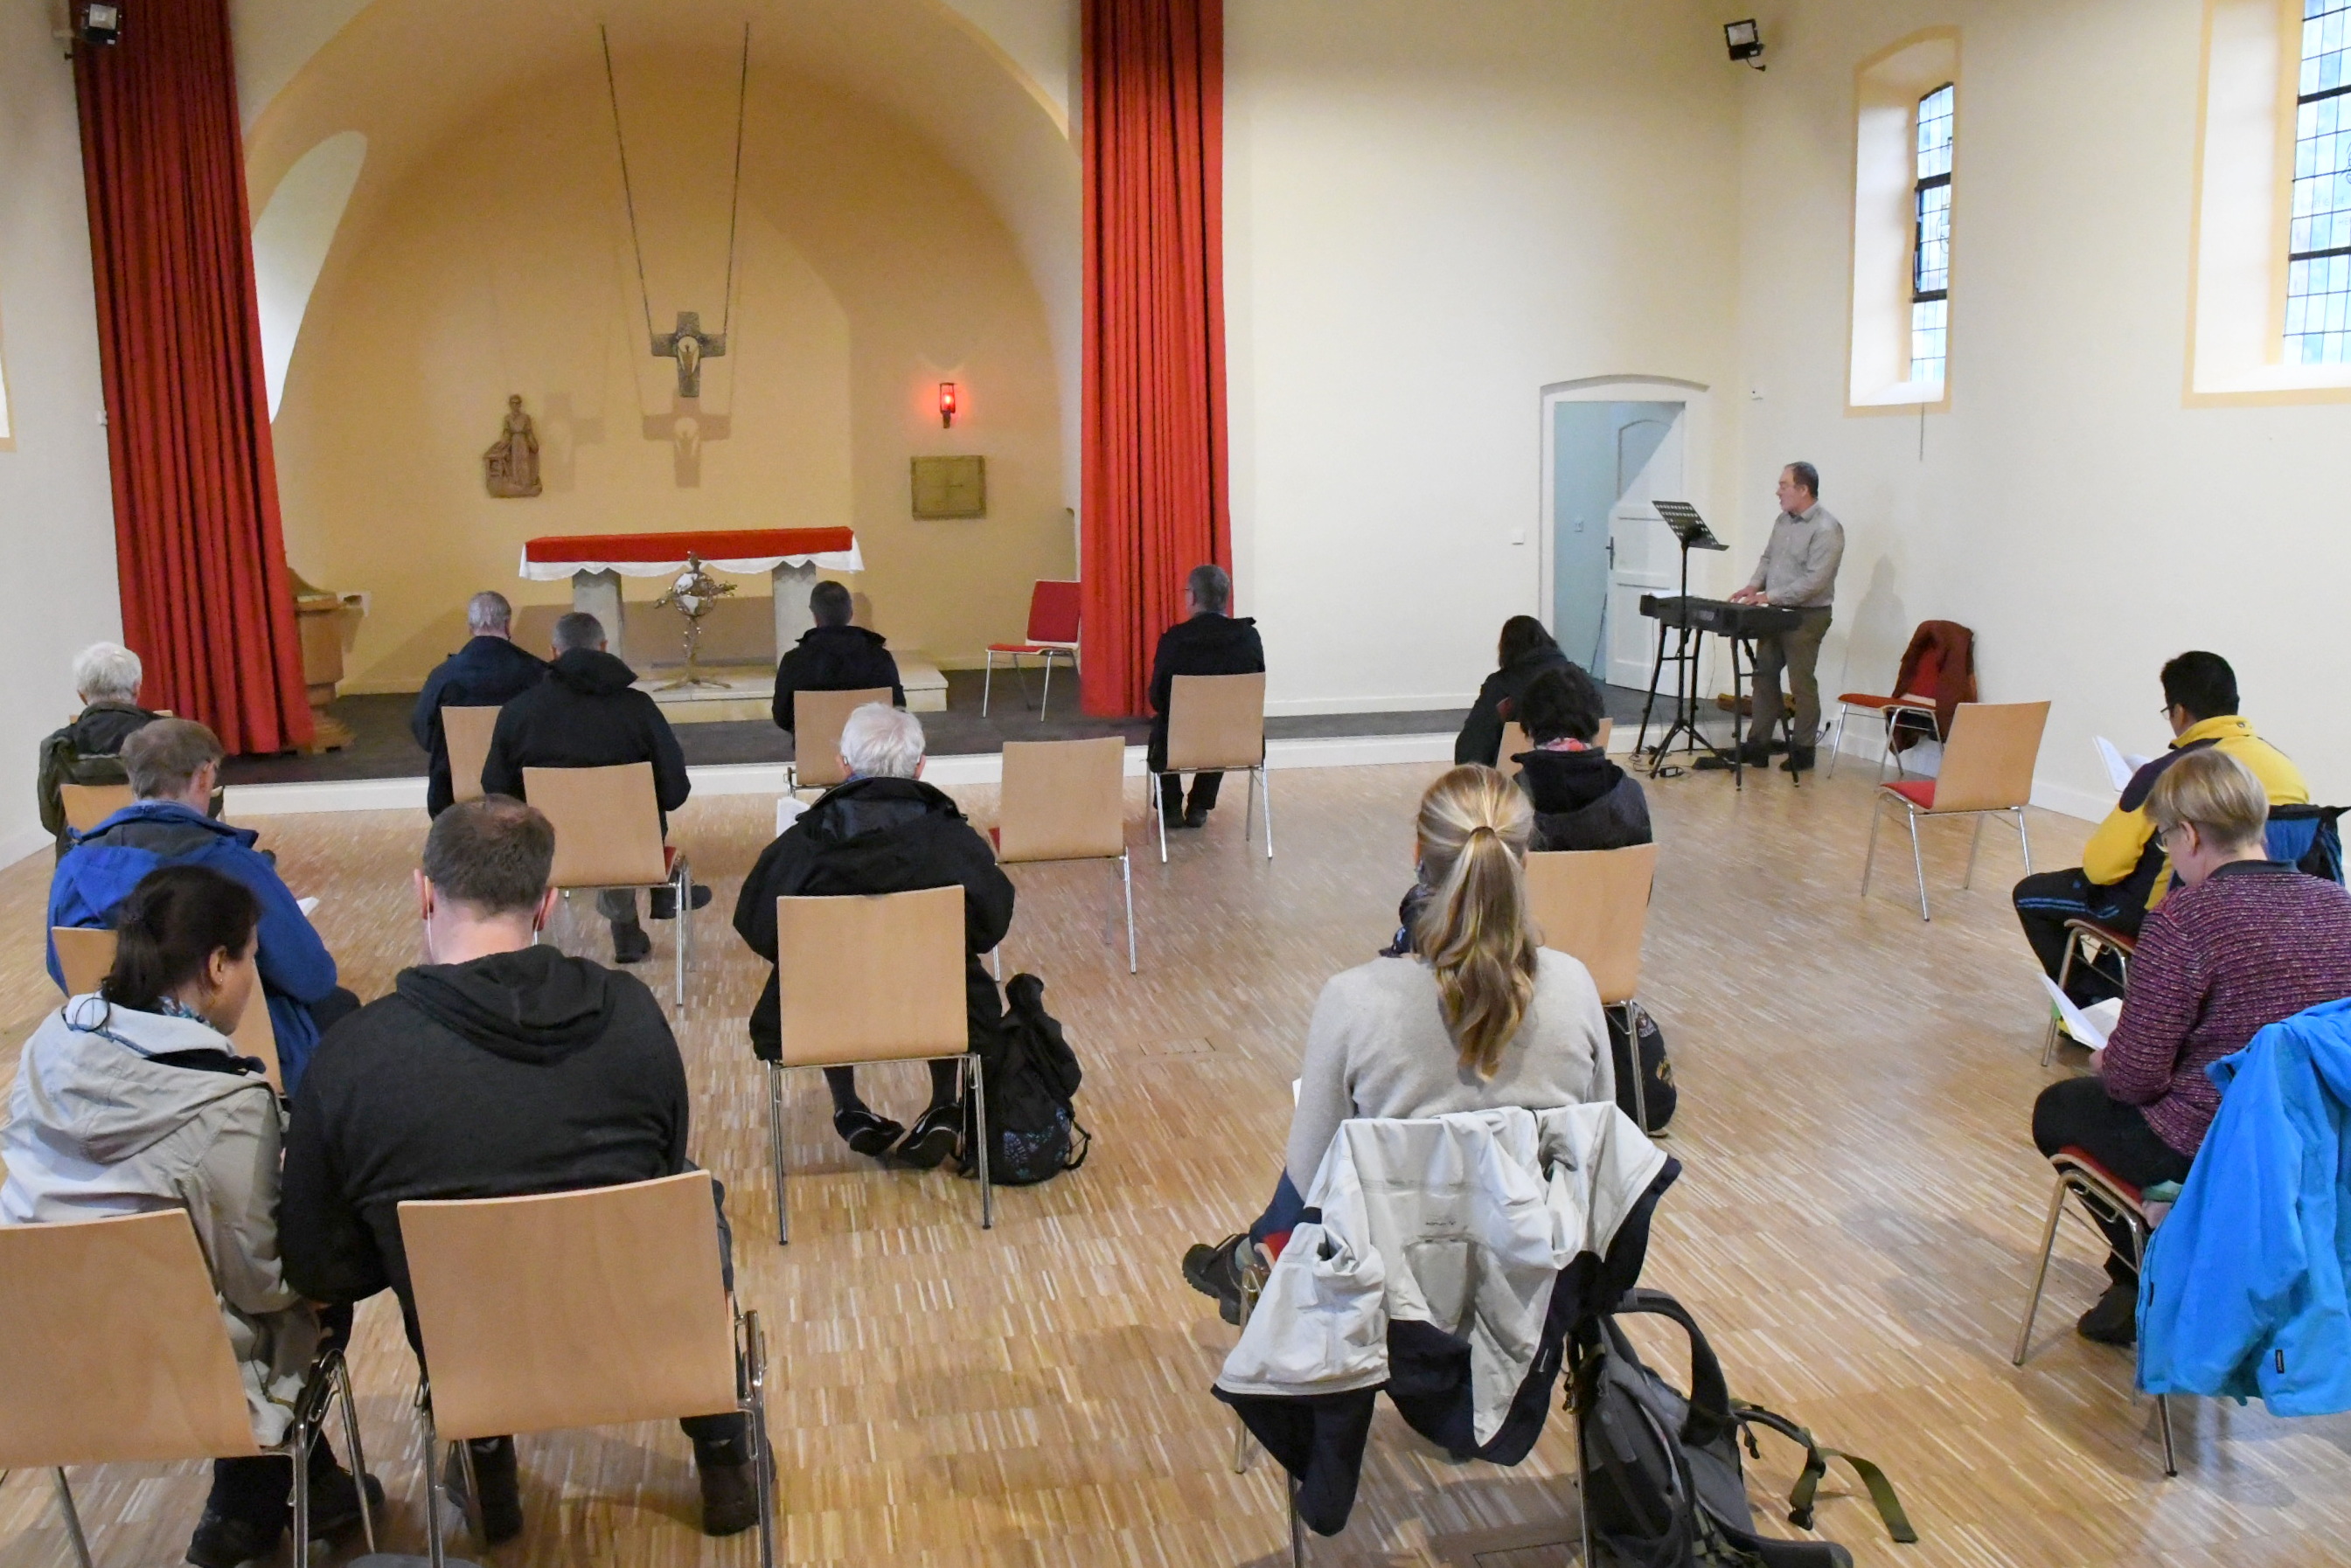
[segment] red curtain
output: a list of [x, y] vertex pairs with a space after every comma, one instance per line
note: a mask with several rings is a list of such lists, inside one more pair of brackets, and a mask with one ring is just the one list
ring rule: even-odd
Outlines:
[[266, 395], [226, 0], [146, 0], [128, 6], [119, 44], [77, 46], [75, 58], [113, 486], [120, 588], [125, 639], [147, 666], [142, 701], [209, 724], [231, 753], [269, 753], [308, 742], [313, 734], [283, 545]]
[[1203, 561], [1231, 566], [1221, 252], [1222, 0], [1083, 0], [1083, 117], [1082, 700], [1087, 712], [1110, 716], [1144, 711], [1150, 660], [1159, 632], [1183, 616], [1185, 574]]

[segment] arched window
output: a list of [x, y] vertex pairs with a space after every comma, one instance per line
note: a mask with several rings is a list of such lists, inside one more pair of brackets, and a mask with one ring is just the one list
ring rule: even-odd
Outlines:
[[2351, 362], [2351, 0], [2304, 0], [2294, 144], [2284, 338], [2286, 362], [2310, 364]]
[[1948, 350], [1948, 302], [1955, 88], [1948, 82], [1919, 98], [1916, 118], [1916, 177], [1913, 189], [1914, 236], [1913, 245], [1910, 380], [1919, 383], [1941, 383], [1945, 379]]

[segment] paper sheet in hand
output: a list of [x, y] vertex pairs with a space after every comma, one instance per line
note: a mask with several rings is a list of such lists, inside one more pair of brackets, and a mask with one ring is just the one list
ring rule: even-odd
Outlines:
[[2045, 973], [2039, 977], [2058, 1010], [2068, 1032], [2074, 1040], [2092, 1050], [2103, 1050], [2119, 1014], [2121, 1003], [2118, 998], [2097, 1003], [2086, 1010], [2078, 1007]]
[[306, 918], [314, 913], [319, 905], [320, 899], [314, 896], [301, 898], [297, 900], [298, 908]]
[[2126, 787], [2130, 780], [2150, 759], [2146, 757], [2123, 753], [2105, 736], [2095, 738], [2095, 744], [2109, 774], [2113, 786], [2118, 793]]

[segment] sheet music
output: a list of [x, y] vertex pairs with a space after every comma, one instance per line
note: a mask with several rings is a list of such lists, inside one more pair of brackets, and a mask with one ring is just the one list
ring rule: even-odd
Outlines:
[[2039, 977], [2058, 1010], [2068, 1032], [2074, 1040], [2093, 1050], [2104, 1049], [2118, 1018], [2122, 1003], [2118, 997], [2099, 1002], [2085, 1010], [2079, 1007], [2044, 973]]
[[2104, 736], [2097, 736], [2095, 744], [2114, 787], [2118, 793], [2126, 787], [2131, 778], [2152, 759], [2148, 757], [2122, 753], [2113, 742]]
[[317, 896], [300, 898], [297, 900], [298, 908], [306, 918], [314, 913], [319, 907], [320, 900]]

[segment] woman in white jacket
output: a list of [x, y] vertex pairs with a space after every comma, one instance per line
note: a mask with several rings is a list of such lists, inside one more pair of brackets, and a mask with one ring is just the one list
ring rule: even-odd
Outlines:
[[[214, 1278], [225, 1323], [244, 1376], [256, 1441], [268, 1446], [284, 1442], [303, 1373], [318, 1350], [322, 1330], [310, 1306], [287, 1287], [280, 1269], [276, 1220], [281, 1137], [280, 1106], [257, 1061], [238, 1056], [228, 1036], [256, 996], [256, 937], [260, 905], [247, 888], [209, 867], [163, 867], [143, 877], [117, 914], [118, 956], [98, 992], [72, 998], [47, 1017], [23, 1049], [0, 1148], [7, 1177], [0, 1190], [0, 1223], [60, 1222], [177, 1207], [187, 1210]], [[211, 1497], [186, 1554], [200, 1568], [230, 1568], [276, 1551], [290, 1514], [291, 1461], [281, 1456], [216, 1460]], [[322, 1538], [359, 1522], [358, 1488], [319, 1438], [309, 1462], [311, 1527]], [[371, 1502], [381, 1488], [368, 1477]]]
[[1189, 1284], [1219, 1301], [1226, 1322], [1238, 1323], [1240, 1267], [1251, 1247], [1279, 1248], [1300, 1217], [1307, 1192], [1342, 1122], [1352, 1117], [1411, 1118], [1510, 1106], [1536, 1110], [1615, 1098], [1605, 1016], [1589, 971], [1573, 957], [1542, 948], [1528, 916], [1523, 867], [1533, 820], [1527, 796], [1491, 767], [1457, 766], [1428, 788], [1418, 809], [1416, 857], [1422, 889], [1408, 952], [1342, 971], [1325, 984], [1311, 1016], [1283, 1170], [1271, 1203], [1249, 1231], [1188, 1249], [1182, 1268]]

